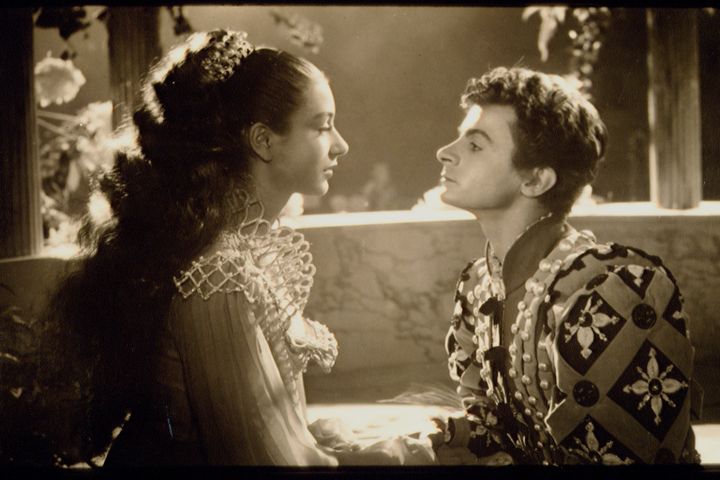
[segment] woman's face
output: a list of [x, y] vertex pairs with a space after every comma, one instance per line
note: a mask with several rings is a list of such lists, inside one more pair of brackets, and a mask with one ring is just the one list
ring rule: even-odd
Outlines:
[[305, 94], [305, 100], [301, 105], [289, 118], [289, 128], [286, 134], [275, 136], [272, 149], [272, 159], [268, 166], [273, 169], [272, 175], [274, 185], [288, 193], [298, 193], [310, 195], [324, 195], [329, 189], [328, 180], [332, 177], [334, 168], [338, 165], [337, 159], [348, 152], [348, 145], [334, 126], [335, 108], [334, 98], [328, 82], [323, 78], [317, 78], [312, 80]]

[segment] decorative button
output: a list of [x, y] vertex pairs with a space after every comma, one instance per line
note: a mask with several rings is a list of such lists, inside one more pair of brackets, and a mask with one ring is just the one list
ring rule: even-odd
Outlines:
[[514, 336], [515, 333], [516, 335], [518, 331], [518, 323], [517, 325], [516, 323], [511, 325], [511, 332]]
[[480, 298], [482, 293], [482, 288], [480, 285], [476, 285], [473, 291], [476, 298]]
[[525, 385], [529, 385], [531, 383], [531, 379], [527, 375], [523, 375], [521, 378], [521, 382]]
[[528, 353], [524, 353], [522, 356], [523, 361], [527, 363], [528, 362], [530, 362], [532, 358], [530, 354]]
[[549, 387], [549, 385], [547, 381], [546, 380], [542, 380], [541, 382], [540, 380], [540, 387], [545, 390], [547, 390]]
[[558, 246], [561, 251], [568, 251], [572, 248], [573, 244], [570, 240], [566, 239], [562, 239], [564, 240], [561, 240]]
[[520, 301], [517, 306], [518, 310], [520, 311], [525, 310], [526, 306], [526, 303], [524, 301]]
[[536, 417], [539, 419], [543, 419], [544, 415], [542, 412], [538, 411], [537, 413], [536, 411]]
[[638, 305], [633, 309], [632, 314], [632, 318], [634, 323], [640, 328], [645, 329], [649, 329], [655, 324], [657, 317], [655, 310], [648, 304], [643, 303]]
[[530, 416], [532, 416], [532, 411], [528, 408], [527, 407], [524, 411], [525, 415]]
[[512, 378], [515, 378], [517, 376], [517, 372], [514, 368], [510, 368], [508, 371], [508, 375]]
[[544, 448], [544, 446], [543, 442], [538, 441], [537, 444], [538, 448], [542, 448], [540, 449]]
[[589, 407], [595, 404], [599, 399], [599, 392], [597, 387], [591, 382], [587, 380], [579, 380], [573, 388], [573, 396], [577, 403], [585, 407]]
[[515, 344], [511, 344], [508, 349], [511, 354], [515, 354], [517, 350], [517, 348]]
[[543, 372], [547, 372], [548, 371], [548, 367], [546, 363], [542, 363], [542, 362], [538, 364], [538, 369]]
[[535, 424], [534, 427], [535, 430], [539, 432], [541, 431], [541, 426], [537, 424]]
[[522, 400], [523, 398], [521, 392], [517, 391], [514, 393], [514, 397], [518, 400]]
[[528, 402], [531, 406], [535, 406], [537, 402], [537, 399], [533, 396], [529, 396], [527, 400]]
[[527, 279], [525, 283], [525, 288], [528, 292], [532, 290], [535, 285], [536, 281], [533, 277], [531, 277]]
[[529, 336], [528, 332], [524, 331], [520, 333], [520, 335], [523, 341], [528, 341], [529, 337]]
[[551, 263], [549, 260], [545, 259], [544, 259], [540, 261], [539, 265], [539, 269], [544, 272], [545, 272], [549, 271], [551, 267]]
[[469, 303], [474, 303], [475, 299], [475, 295], [474, 294], [471, 290], [470, 293], [469, 291], [466, 298]]
[[536, 283], [534, 287], [533, 288], [533, 293], [537, 296], [541, 296], [543, 293], [545, 289], [545, 285], [542, 283]]
[[523, 312], [523, 314], [524, 318], [529, 320], [530, 319], [532, 318], [532, 311], [528, 309]]

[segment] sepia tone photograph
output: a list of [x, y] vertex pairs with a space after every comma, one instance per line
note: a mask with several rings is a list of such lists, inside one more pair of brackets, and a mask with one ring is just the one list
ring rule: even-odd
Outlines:
[[542, 474], [560, 466], [677, 465], [683, 475], [720, 469], [720, 317], [720, 165], [720, 8], [553, 4], [479, 5], [319, 5], [291, 4], [69, 5], [1, 8], [0, 107], [0, 468], [39, 467], [53, 473], [91, 475], [134, 467], [282, 467], [280, 473], [350, 474], [375, 469], [439, 474], [450, 467], [474, 466], [489, 476], [531, 466]]

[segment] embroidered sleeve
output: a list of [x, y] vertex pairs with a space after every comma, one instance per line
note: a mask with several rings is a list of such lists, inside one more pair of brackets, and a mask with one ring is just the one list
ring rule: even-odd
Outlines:
[[449, 419], [445, 435], [445, 443], [452, 447], [466, 447], [478, 457], [486, 457], [504, 449], [501, 416], [497, 411], [496, 404], [486, 396], [487, 384], [481, 373], [482, 365], [476, 358], [478, 346], [472, 341], [475, 334], [475, 315], [472, 309], [478, 286], [477, 276], [472, 272], [484, 264], [484, 259], [468, 263], [462, 272], [458, 281], [454, 298], [455, 304], [451, 325], [446, 336], [445, 347], [448, 359], [449, 376], [458, 383], [457, 391], [461, 398], [465, 409], [464, 416]]
[[[657, 260], [636, 249], [614, 248], [592, 250], [576, 262], [577, 269], [592, 264], [602, 265], [586, 283], [574, 286], [565, 301], [556, 302], [548, 314], [548, 322], [555, 328], [548, 345], [554, 366], [557, 394], [546, 419], [549, 430], [556, 443], [579, 462], [613, 464], [626, 463], [661, 463], [687, 460], [688, 453], [684, 448], [690, 429], [690, 419], [693, 354], [680, 292], [672, 276]], [[572, 271], [563, 280], [569, 286], [573, 281]], [[616, 254], [620, 255], [609, 264], [608, 259]]]

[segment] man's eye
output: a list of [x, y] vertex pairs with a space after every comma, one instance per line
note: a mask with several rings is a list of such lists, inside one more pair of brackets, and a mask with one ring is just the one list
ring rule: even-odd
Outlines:
[[333, 127], [331, 126], [324, 126], [319, 128], [319, 131], [331, 131]]
[[473, 142], [471, 142], [470, 145], [472, 151], [481, 151], [482, 149], [482, 147]]

